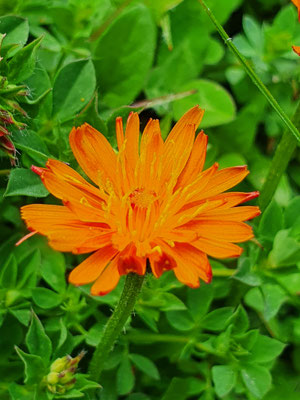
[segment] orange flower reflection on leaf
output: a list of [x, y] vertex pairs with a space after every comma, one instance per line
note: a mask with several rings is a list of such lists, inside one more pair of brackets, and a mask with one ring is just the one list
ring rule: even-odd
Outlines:
[[[292, 0], [293, 4], [297, 7], [298, 11], [298, 18], [300, 22], [300, 0]], [[300, 46], [292, 46], [294, 52], [300, 56]]]
[[161, 135], [159, 121], [150, 119], [139, 142], [139, 117], [137, 113], [130, 113], [124, 135], [121, 117], [116, 119], [116, 130], [119, 152], [116, 154], [104, 136], [87, 124], [72, 130], [70, 136], [70, 144], [78, 163], [94, 184], [89, 183], [70, 167], [59, 161], [49, 159], [45, 168], [32, 167], [33, 171], [39, 174], [45, 186], [53, 195], [62, 200], [64, 206], [52, 205], [30, 205], [22, 207], [22, 216], [30, 230], [47, 236], [50, 246], [59, 251], [68, 251], [77, 254], [95, 252], [70, 273], [69, 280], [74, 286], [94, 282], [90, 292], [94, 295], [103, 295], [111, 291], [118, 283], [120, 276], [132, 272], [145, 275], [147, 259], [155, 277], [159, 277], [164, 271], [172, 269], [179, 281], [191, 287], [199, 287], [199, 278], [210, 283], [212, 275], [207, 255], [218, 258], [237, 257], [243, 250], [234, 243], [245, 242], [253, 237], [252, 228], [243, 222], [260, 214], [258, 206], [237, 206], [258, 196], [258, 192], [247, 193], [237, 192], [223, 193], [244, 179], [248, 173], [246, 166], [235, 167], [218, 170], [218, 163], [203, 171], [206, 153], [207, 137], [202, 130], [195, 139], [195, 132], [205, 112], [197, 106], [189, 110], [177, 123], [164, 143]]

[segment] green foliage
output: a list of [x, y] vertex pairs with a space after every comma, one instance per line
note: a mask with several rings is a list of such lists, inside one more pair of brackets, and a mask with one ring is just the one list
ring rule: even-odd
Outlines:
[[[157, 280], [149, 274], [131, 317], [105, 364], [101, 385], [90, 380], [87, 371], [94, 348], [99, 342], [105, 325], [120, 296], [122, 283], [109, 295], [99, 298], [91, 298], [88, 286], [76, 288], [68, 284], [67, 277], [71, 269], [82, 261], [83, 257], [53, 251], [42, 237], [34, 236], [16, 248], [15, 243], [28, 232], [20, 218], [20, 206], [33, 203], [58, 204], [45, 188], [39, 177], [30, 170], [31, 165], [43, 167], [49, 157], [66, 162], [77, 168], [69, 147], [68, 138], [71, 128], [87, 122], [103, 133], [115, 148], [115, 118], [120, 115], [126, 119], [131, 110], [139, 110], [143, 128], [149, 117], [160, 118], [164, 137], [185, 111], [196, 104], [206, 110], [201, 126], [209, 137], [206, 168], [218, 161], [221, 167], [247, 164], [251, 173], [236, 190], [253, 191], [262, 189], [275, 150], [284, 129], [281, 121], [249, 79], [242, 66], [219, 38], [197, 0], [136, 0], [131, 2], [115, 0], [75, 0], [50, 2], [45, 0], [0, 1], [0, 112], [0, 126], [8, 131], [9, 145], [0, 137], [0, 398], [4, 400], [98, 399], [105, 400], [195, 400], [282, 400], [295, 400], [299, 398], [300, 346], [300, 215], [299, 147], [295, 151], [270, 204], [254, 226], [255, 240], [244, 244], [244, 252], [239, 259], [212, 261], [214, 277], [210, 285], [202, 284], [199, 289], [184, 288], [169, 271]], [[295, 6], [289, 1], [258, 0], [254, 3], [244, 0], [207, 0], [207, 4], [232, 37], [233, 41], [289, 116], [293, 117], [299, 100], [300, 63], [290, 46], [300, 44], [300, 27]], [[75, 356], [84, 348], [88, 352], [79, 365], [80, 371], [66, 371], [62, 376], [52, 375], [55, 359], [65, 372], [71, 355]]]

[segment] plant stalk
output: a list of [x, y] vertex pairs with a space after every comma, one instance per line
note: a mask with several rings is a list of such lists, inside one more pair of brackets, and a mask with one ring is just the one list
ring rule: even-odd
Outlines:
[[205, 0], [199, 0], [200, 3], [210, 19], [212, 21], [221, 37], [222, 37], [225, 43], [232, 51], [241, 63], [250, 78], [264, 96], [281, 119], [284, 123], [289, 132], [293, 134], [297, 141], [300, 142], [300, 133], [299, 131], [289, 118], [285, 112], [278, 103], [271, 93], [263, 83], [254, 70], [250, 65], [246, 59], [239, 51], [232, 41], [232, 40], [226, 32], [222, 26], [217, 20], [212, 12], [206, 4]]
[[109, 319], [105, 328], [100, 342], [96, 348], [91, 361], [89, 370], [91, 378], [96, 381], [99, 382], [100, 377], [106, 361], [109, 354], [112, 349], [114, 344], [121, 332], [128, 318], [131, 314], [140, 291], [144, 280], [145, 275], [140, 275], [133, 273], [129, 273], [126, 278], [124, 287], [119, 302], [110, 318]]

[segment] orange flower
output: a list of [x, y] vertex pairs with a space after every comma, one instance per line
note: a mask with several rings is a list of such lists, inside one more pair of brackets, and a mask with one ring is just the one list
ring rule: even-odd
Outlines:
[[[293, 4], [297, 7], [298, 11], [298, 18], [300, 22], [300, 0], [292, 0]], [[294, 52], [300, 56], [300, 46], [292, 46]]]
[[136, 112], [129, 115], [124, 136], [121, 117], [116, 120], [117, 141], [119, 150], [117, 154], [103, 135], [87, 124], [72, 130], [70, 136], [71, 147], [80, 166], [95, 185], [89, 183], [70, 167], [59, 161], [49, 159], [45, 168], [32, 167], [33, 171], [39, 174], [45, 186], [53, 195], [62, 200], [64, 205], [30, 205], [22, 207], [22, 216], [30, 230], [48, 237], [50, 246], [59, 251], [68, 251], [77, 254], [95, 252], [70, 273], [69, 280], [74, 286], [94, 282], [90, 292], [94, 295], [103, 295], [111, 291], [118, 283], [120, 276], [132, 272], [145, 275], [147, 259], [156, 278], [166, 270], [173, 270], [178, 280], [191, 287], [199, 287], [199, 278], [210, 283], [212, 275], [207, 255], [218, 258], [237, 257], [243, 250], [234, 243], [243, 242], [253, 237], [252, 228], [243, 222], [261, 214], [257, 206], [235, 207], [240, 204], [258, 196], [258, 192], [247, 193], [235, 192], [223, 193], [246, 178], [248, 171], [246, 165], [218, 170], [218, 163], [203, 171], [206, 153], [207, 137], [202, 130], [195, 139], [195, 132], [205, 112], [197, 106], [187, 112], [175, 125], [164, 143], [161, 136], [159, 121], [150, 119], [139, 142], [139, 117]]

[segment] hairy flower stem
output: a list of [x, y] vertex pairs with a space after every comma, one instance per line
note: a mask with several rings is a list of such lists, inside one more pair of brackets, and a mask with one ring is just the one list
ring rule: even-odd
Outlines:
[[140, 275], [133, 273], [127, 275], [123, 291], [118, 304], [113, 313], [108, 321], [103, 333], [102, 338], [93, 355], [90, 365], [89, 371], [92, 379], [98, 382], [106, 360], [124, 326], [134, 307], [137, 298], [141, 290], [144, 279], [144, 275]]
[[[264, 211], [270, 202], [276, 190], [282, 176], [297, 146], [297, 141], [293, 135], [292, 137], [286, 129], [277, 147], [273, 158], [270, 167], [267, 177], [262, 188], [261, 193], [259, 199], [259, 205], [262, 212]], [[300, 129], [300, 102], [299, 102], [294, 115], [293, 121], [296, 127]]]
[[243, 55], [239, 51], [230, 38], [222, 26], [215, 17], [211, 10], [209, 8], [204, 0], [199, 0], [203, 8], [212, 22], [215, 26], [218, 32], [226, 44], [232, 51], [240, 62], [248, 75], [252, 81], [258, 88], [284, 123], [289, 132], [293, 134], [297, 141], [300, 142], [300, 133], [299, 131], [289, 118], [285, 112], [280, 106], [269, 90], [268, 90], [254, 70]]

